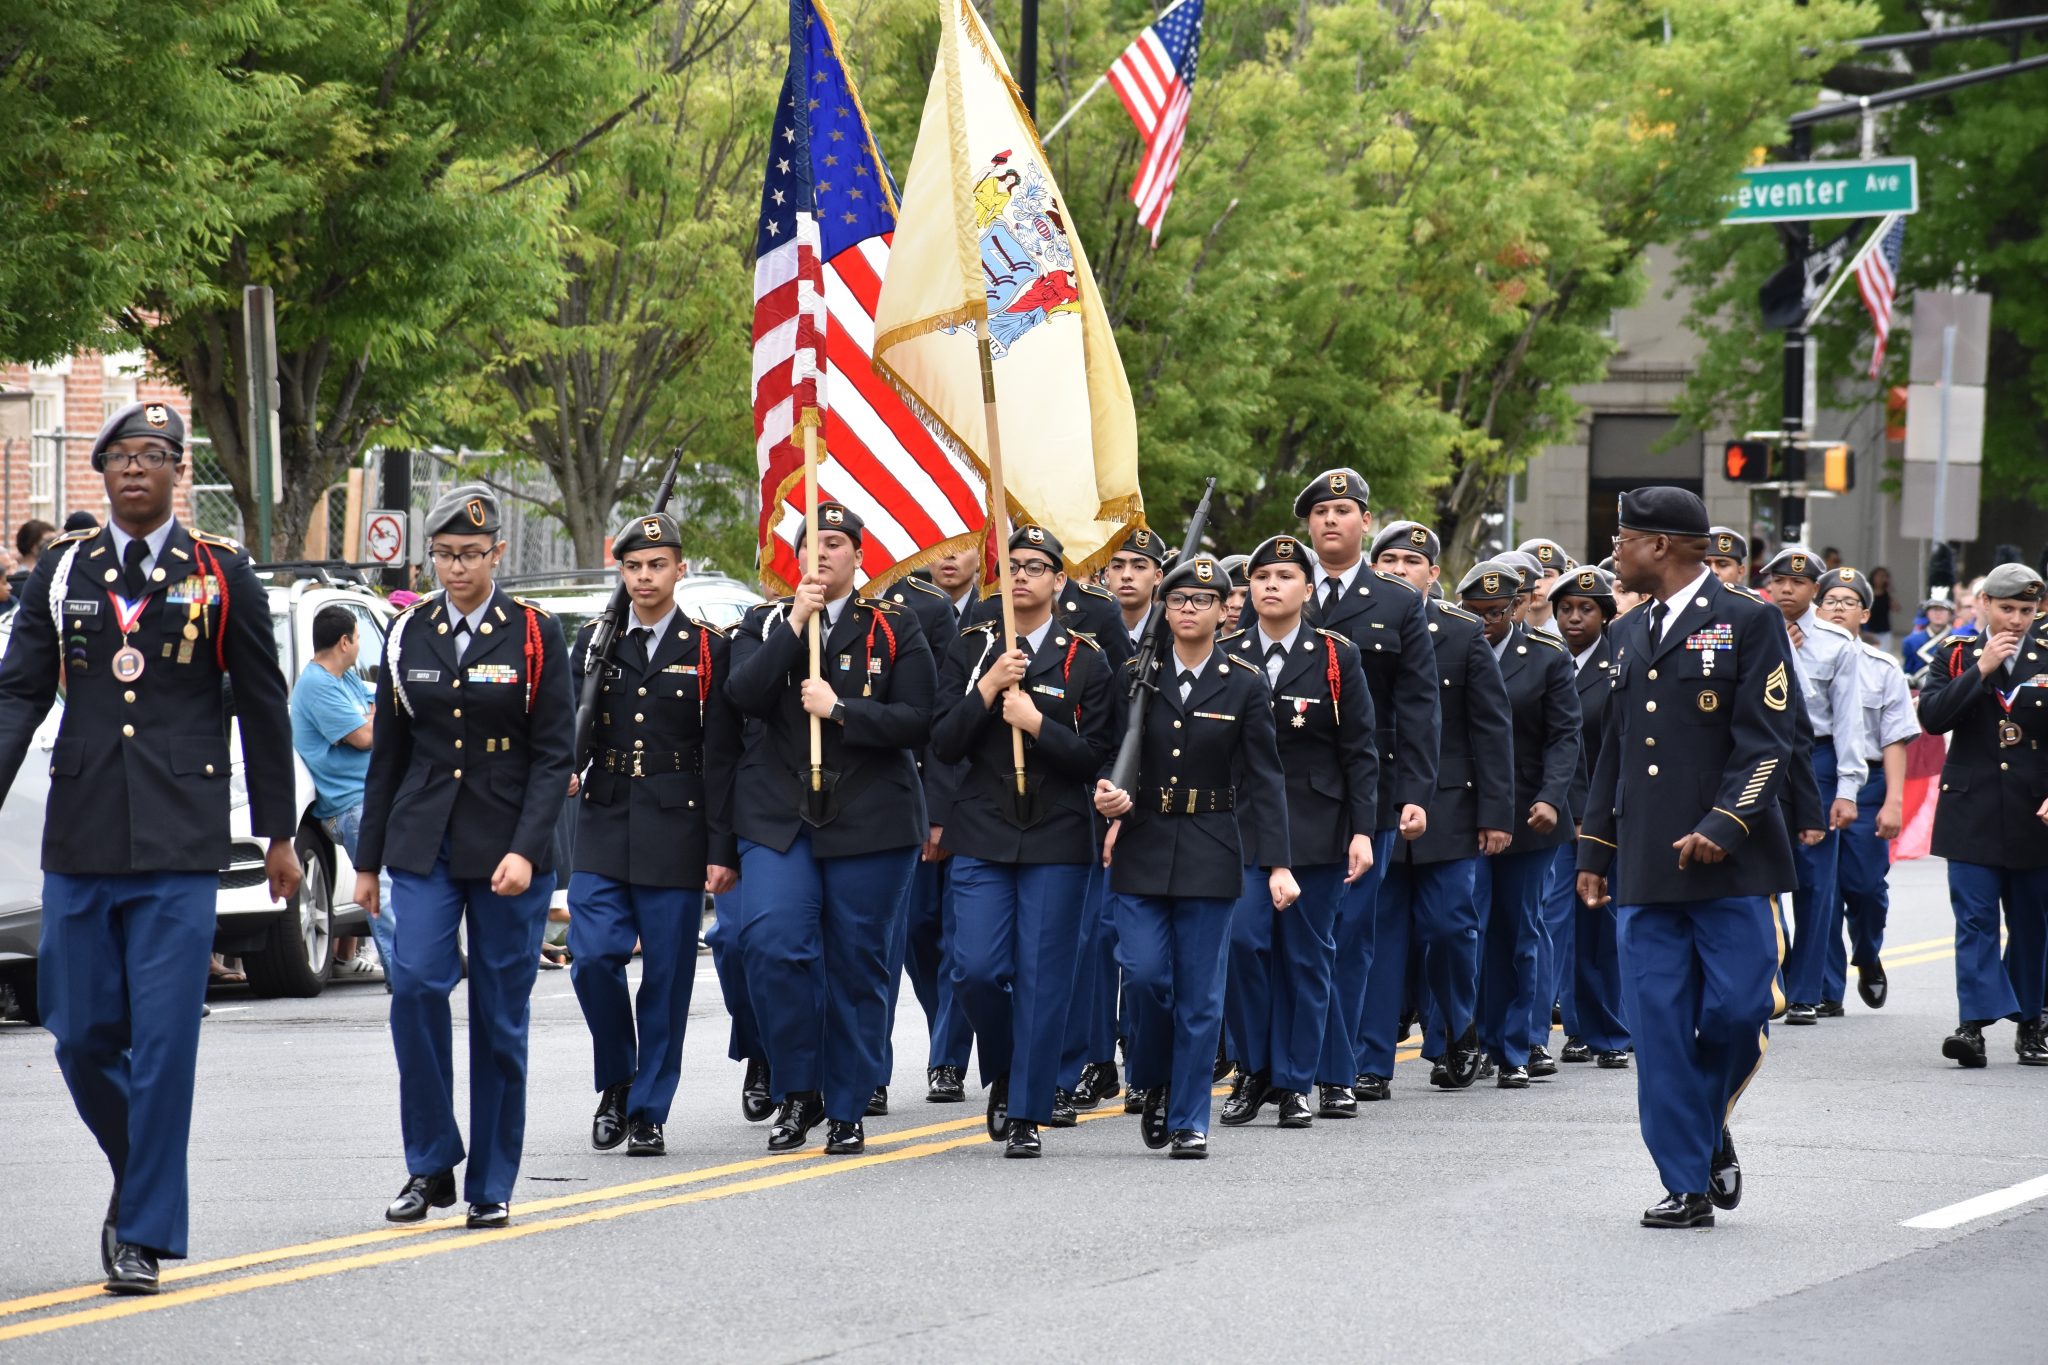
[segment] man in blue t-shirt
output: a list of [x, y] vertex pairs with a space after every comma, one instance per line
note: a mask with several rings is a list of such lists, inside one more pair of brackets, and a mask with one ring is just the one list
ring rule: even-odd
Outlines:
[[[316, 795], [313, 814], [330, 836], [354, 859], [370, 756], [373, 706], [370, 694], [353, 671], [360, 647], [356, 613], [338, 604], [321, 608], [311, 623], [314, 653], [292, 689], [290, 701], [294, 747], [313, 778]], [[377, 968], [357, 952], [357, 941], [350, 937], [336, 942], [336, 971], [343, 977], [372, 975]], [[382, 901], [382, 913], [371, 919], [372, 933], [387, 972], [393, 953], [393, 925], [388, 894]]]

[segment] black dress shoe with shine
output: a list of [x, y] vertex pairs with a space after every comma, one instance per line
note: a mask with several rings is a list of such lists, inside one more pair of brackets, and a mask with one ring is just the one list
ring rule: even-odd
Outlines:
[[746, 1063], [741, 1100], [743, 1118], [750, 1123], [765, 1122], [775, 1111], [776, 1107], [771, 1089], [769, 1068], [764, 1060], [749, 1059]]
[[131, 1243], [117, 1243], [104, 1286], [108, 1293], [130, 1296], [156, 1295], [159, 1291], [159, 1265], [157, 1252]]
[[1357, 1077], [1352, 1088], [1355, 1099], [1361, 1102], [1375, 1102], [1388, 1100], [1390, 1096], [1390, 1078], [1370, 1073], [1364, 1073]]
[[599, 1104], [593, 1117], [591, 1128], [591, 1143], [594, 1149], [600, 1151], [613, 1150], [626, 1140], [628, 1133], [628, 1124], [626, 1107], [630, 1086], [623, 1084], [609, 1087], [601, 1091]]
[[1982, 1026], [1966, 1023], [1961, 1025], [1945, 1039], [1942, 1045], [1942, 1055], [1956, 1061], [1966, 1070], [1987, 1067], [1988, 1061]]
[[1715, 1223], [1714, 1207], [1706, 1195], [1701, 1193], [1676, 1193], [1668, 1192], [1664, 1199], [1644, 1212], [1641, 1218], [1641, 1225], [1648, 1228], [1684, 1229], [1713, 1227]]
[[431, 1208], [449, 1208], [455, 1201], [456, 1190], [453, 1172], [449, 1171], [431, 1175], [410, 1175], [397, 1198], [388, 1206], [385, 1214], [386, 1220], [397, 1223], [412, 1223], [422, 1221]]
[[1234, 1079], [1231, 1092], [1221, 1108], [1221, 1122], [1229, 1126], [1240, 1126], [1252, 1122], [1266, 1101], [1269, 1088], [1264, 1077], [1240, 1071]]
[[1453, 1084], [1451, 1070], [1446, 1060], [1440, 1057], [1432, 1063], [1429, 1078], [1429, 1083], [1440, 1088], [1458, 1088]]
[[1142, 1114], [1147, 1106], [1147, 1093], [1144, 1089], [1133, 1086], [1125, 1090], [1123, 1112], [1128, 1115]]
[[1198, 1130], [1184, 1129], [1172, 1132], [1170, 1157], [1174, 1159], [1193, 1160], [1207, 1159], [1208, 1151], [1206, 1135]]
[[2019, 1066], [2048, 1066], [2048, 1030], [2044, 1030], [2043, 1020], [2036, 1019], [2019, 1023], [2015, 1041], [2015, 1049]]
[[1173, 1138], [1167, 1122], [1168, 1087], [1161, 1086], [1146, 1091], [1145, 1105], [1141, 1118], [1141, 1137], [1148, 1148], [1156, 1150], [1166, 1147]]
[[859, 1154], [864, 1151], [864, 1129], [861, 1120], [834, 1120], [829, 1121], [824, 1151], [829, 1155], [848, 1155]]
[[1288, 1090], [1274, 1091], [1278, 1110], [1278, 1126], [1283, 1129], [1299, 1129], [1312, 1127], [1315, 1115], [1305, 1096], [1300, 1092]]
[[1582, 1038], [1568, 1037], [1557, 1060], [1566, 1064], [1580, 1064], [1592, 1061], [1594, 1052]]
[[111, 1196], [101, 1229], [100, 1244], [100, 1256], [103, 1275], [112, 1277], [114, 1259], [119, 1247], [118, 1230], [119, 1187], [118, 1182]]
[[876, 1087], [869, 1099], [865, 1109], [865, 1116], [886, 1116], [889, 1112], [888, 1089], [885, 1085]]
[[1006, 1136], [1008, 1121], [1007, 1103], [1009, 1083], [1007, 1075], [993, 1079], [989, 1084], [986, 1117], [986, 1131], [991, 1141], [1003, 1141]]
[[926, 1099], [927, 1103], [963, 1103], [965, 1099], [964, 1084], [960, 1069], [949, 1065], [928, 1068], [927, 1077], [928, 1088]]
[[1822, 1000], [1815, 1008], [1816, 1018], [1840, 1018], [1845, 1017], [1845, 1007], [1842, 1001]]
[[1857, 990], [1860, 998], [1866, 1006], [1874, 1010], [1883, 1008], [1888, 998], [1888, 980], [1881, 961], [1875, 960], [1868, 964], [1859, 964]]
[[509, 1226], [509, 1204], [504, 1202], [469, 1203], [467, 1210], [466, 1226], [473, 1229], [493, 1229]]
[[1056, 1088], [1048, 1126], [1063, 1129], [1076, 1127], [1078, 1123], [1078, 1111], [1072, 1100], [1071, 1093], [1062, 1088]]
[[772, 1152], [794, 1150], [805, 1145], [809, 1132], [823, 1122], [825, 1117], [821, 1097], [814, 1091], [793, 1093], [785, 1098], [772, 1126], [768, 1140], [768, 1149]]
[[1098, 1103], [1117, 1097], [1122, 1091], [1116, 1064], [1112, 1061], [1088, 1063], [1083, 1069], [1082, 1081]]
[[1549, 1054], [1546, 1048], [1538, 1046], [1531, 1049], [1527, 1069], [1529, 1076], [1533, 1078], [1547, 1077], [1556, 1074], [1558, 1064]]
[[1335, 1119], [1356, 1117], [1358, 1101], [1349, 1088], [1341, 1085], [1319, 1083], [1317, 1087], [1318, 1095], [1317, 1113], [1322, 1117]]
[[644, 1120], [634, 1120], [631, 1125], [626, 1153], [630, 1156], [656, 1156], [665, 1154], [665, 1138], [662, 1125]]
[[1718, 1144], [1712, 1156], [1708, 1197], [1715, 1208], [1722, 1210], [1732, 1210], [1739, 1205], [1742, 1195], [1742, 1173], [1730, 1132], [1724, 1123]]
[[1003, 1155], [1007, 1158], [1026, 1159], [1038, 1158], [1043, 1152], [1038, 1126], [1034, 1123], [1023, 1120], [1012, 1120], [1009, 1124], [1009, 1131]]
[[1499, 1067], [1496, 1083], [1497, 1089], [1510, 1090], [1526, 1090], [1530, 1083], [1530, 1073], [1527, 1067], [1511, 1065], [1502, 1062]]
[[1783, 1022], [1788, 1025], [1812, 1025], [1817, 1023], [1819, 1015], [1815, 1004], [1800, 1002], [1791, 1002], [1787, 1006]]
[[1603, 1049], [1596, 1053], [1595, 1058], [1598, 1069], [1627, 1069], [1631, 1063], [1631, 1056], [1628, 1051], [1617, 1049]]
[[1446, 1081], [1445, 1088], [1460, 1089], [1469, 1087], [1478, 1077], [1484, 1056], [1479, 1040], [1475, 1022], [1469, 1024], [1465, 1032], [1452, 1042], [1445, 1059]]

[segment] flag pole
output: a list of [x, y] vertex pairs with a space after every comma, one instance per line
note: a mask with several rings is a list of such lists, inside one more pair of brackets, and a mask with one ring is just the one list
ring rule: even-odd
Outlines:
[[1828, 287], [1801, 324], [1803, 329], [1810, 329], [1815, 325], [1844, 283], [1879, 245], [1900, 215], [1893, 213], [1883, 217], [1873, 232], [1851, 259], [1838, 270]]
[[1106, 84], [1107, 76], [1106, 71], [1072, 104], [1043, 136], [1040, 143], [1042, 147], [1056, 137], [1067, 124]]
[[[814, 406], [807, 406], [799, 419], [803, 430], [805, 527], [804, 574], [807, 581], [818, 573], [818, 483], [820, 411]], [[822, 731], [820, 718], [811, 714], [809, 721], [810, 784], [813, 793], [820, 791], [822, 786]], [[820, 680], [822, 647], [819, 613], [813, 613], [807, 621], [808, 676], [811, 681]]]
[[[1008, 557], [1009, 526], [997, 403], [988, 326], [985, 318], [977, 330], [987, 444], [989, 479], [989, 513], [995, 550], [1004, 634], [1003, 654], [1013, 648], [1016, 638], [1015, 609], [1011, 594], [1012, 580]], [[1026, 790], [1026, 773], [1021, 730], [1010, 726], [1017, 796], [1024, 797]]]

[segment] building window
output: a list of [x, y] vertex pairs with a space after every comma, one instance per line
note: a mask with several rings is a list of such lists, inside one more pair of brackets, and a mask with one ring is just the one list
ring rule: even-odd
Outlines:
[[29, 477], [28, 517], [53, 521], [57, 519], [57, 482], [65, 431], [65, 380], [59, 376], [37, 373], [31, 377], [31, 434], [28, 465]]

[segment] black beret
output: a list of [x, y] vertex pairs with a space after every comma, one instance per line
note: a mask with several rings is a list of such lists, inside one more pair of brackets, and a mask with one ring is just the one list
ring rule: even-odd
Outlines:
[[1763, 572], [1766, 578], [1775, 577], [1801, 578], [1818, 583], [1826, 569], [1821, 557], [1804, 546], [1793, 545], [1784, 547], [1765, 564]]
[[613, 537], [613, 557], [621, 562], [627, 554], [654, 548], [672, 548], [678, 551], [678, 558], [682, 547], [678, 523], [675, 518], [665, 513], [649, 513], [626, 523]]
[[1458, 596], [1463, 599], [1484, 600], [1510, 600], [1520, 592], [1520, 575], [1515, 567], [1498, 559], [1482, 561], [1474, 566], [1458, 584]]
[[1546, 538], [1531, 538], [1517, 547], [1518, 552], [1532, 556], [1542, 572], [1561, 572], [1575, 563], [1558, 543]]
[[1853, 568], [1845, 567], [1824, 572], [1822, 591], [1823, 596], [1831, 589], [1846, 588], [1854, 592], [1865, 610], [1871, 609], [1874, 599], [1874, 593], [1869, 582], [1861, 572]]
[[1743, 534], [1727, 526], [1715, 525], [1710, 528], [1709, 535], [1708, 556], [1733, 560], [1739, 563], [1746, 563], [1748, 558], [1748, 542]]
[[1217, 558], [1205, 553], [1198, 553], [1180, 564], [1167, 574], [1161, 586], [1161, 597], [1176, 589], [1212, 590], [1225, 597], [1231, 587], [1228, 577]]
[[1295, 501], [1293, 510], [1296, 517], [1305, 517], [1312, 507], [1322, 502], [1345, 499], [1354, 500], [1363, 510], [1368, 505], [1369, 487], [1366, 479], [1356, 471], [1348, 468], [1339, 468], [1322, 473], [1300, 493]]
[[185, 449], [185, 422], [177, 411], [165, 404], [136, 402], [125, 406], [107, 418], [91, 446], [90, 457], [94, 469], [103, 469], [101, 457], [112, 443], [130, 438], [147, 437], [162, 441], [181, 456]]
[[498, 535], [502, 524], [498, 500], [490, 490], [481, 485], [458, 485], [445, 493], [430, 509], [424, 523], [424, 535], [430, 538], [438, 534], [477, 534]]
[[1597, 567], [1587, 565], [1563, 574], [1552, 587], [1549, 600], [1553, 603], [1567, 597], [1585, 598], [1600, 604], [1609, 616], [1613, 615], [1615, 604], [1612, 575]]
[[99, 523], [92, 513], [81, 509], [74, 511], [66, 516], [62, 529], [66, 533], [83, 530], [97, 530]]
[[1623, 528], [1647, 533], [1705, 538], [1710, 530], [1705, 504], [1697, 494], [1677, 487], [1654, 485], [1623, 492], [1618, 499], [1619, 525]]
[[1250, 555], [1247, 566], [1248, 573], [1271, 564], [1291, 564], [1299, 568], [1305, 576], [1312, 580], [1314, 576], [1313, 559], [1306, 546], [1294, 536], [1282, 534], [1272, 537], [1260, 544]]
[[2040, 575], [2022, 563], [2008, 562], [1997, 565], [1985, 578], [1980, 591], [1985, 599], [2039, 602], [2044, 598], [2044, 582]]
[[1249, 587], [1249, 556], [1237, 554], [1228, 556], [1220, 560], [1220, 564], [1227, 576], [1233, 588]]
[[1153, 560], [1155, 564], [1163, 565], [1169, 549], [1158, 535], [1148, 529], [1140, 527], [1133, 529], [1117, 551], [1118, 554], [1136, 554]]
[[1036, 525], [1024, 524], [1014, 528], [1007, 544], [1008, 551], [1030, 550], [1039, 552], [1047, 556], [1057, 569], [1063, 565], [1064, 551], [1061, 542], [1050, 532]]
[[1421, 554], [1432, 564], [1438, 561], [1442, 545], [1435, 532], [1421, 523], [1409, 520], [1400, 520], [1386, 524], [1371, 541], [1369, 558], [1376, 560], [1385, 549], [1399, 549]]
[[[818, 503], [817, 518], [820, 533], [839, 532], [846, 534], [857, 547], [863, 543], [863, 522], [859, 515], [835, 500], [825, 500]], [[804, 543], [805, 523], [800, 523], [796, 532], [795, 545], [800, 550]]]

